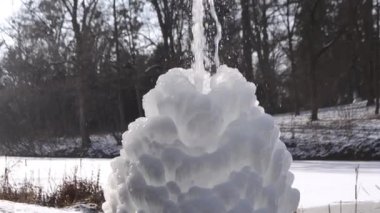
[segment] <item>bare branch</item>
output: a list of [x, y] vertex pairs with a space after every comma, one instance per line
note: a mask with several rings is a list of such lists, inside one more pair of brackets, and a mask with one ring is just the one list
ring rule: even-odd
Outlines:
[[315, 57], [317, 59], [332, 46], [336, 43], [345, 32], [346, 31], [346, 27], [345, 26], [343, 27], [338, 31], [336, 36], [330, 41], [324, 45], [323, 46], [318, 52]]
[[61, 0], [68, 12], [69, 12], [70, 16], [73, 16], [73, 11], [72, 13], [73, 6], [69, 1], [65, 0]]
[[144, 39], [148, 40], [151, 44], [152, 45], [157, 46], [157, 43], [155, 42], [150, 38], [144, 34], [139, 32], [138, 35], [141, 35]]
[[92, 7], [88, 23], [89, 24], [92, 22], [96, 14], [97, 4], [98, 4], [98, 0], [95, 0], [91, 2], [89, 6], [90, 7]]

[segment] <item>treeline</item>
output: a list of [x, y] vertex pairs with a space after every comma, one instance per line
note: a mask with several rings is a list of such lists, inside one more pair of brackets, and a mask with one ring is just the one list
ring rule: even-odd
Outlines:
[[[128, 123], [143, 115], [141, 97], [153, 87], [158, 76], [173, 67], [190, 67], [192, 59], [191, 48], [191, 0], [30, 0], [24, 2], [20, 10], [1, 31], [10, 37], [1, 42], [2, 57], [0, 71], [0, 143], [40, 137], [70, 136], [81, 135], [83, 146], [90, 143], [89, 134], [93, 133], [125, 131]], [[297, 114], [302, 110], [312, 109], [312, 120], [318, 120], [318, 107], [349, 103], [362, 98], [367, 100], [368, 105], [376, 104], [376, 114], [379, 110], [380, 58], [379, 54], [380, 30], [380, 0], [306, 0], [215, 0], [216, 11], [223, 29], [219, 51], [221, 63], [233, 67], [237, 67], [248, 80], [254, 82], [258, 87], [257, 95], [261, 104], [269, 113], [290, 112]], [[216, 25], [209, 10], [206, 10], [206, 29], [210, 72], [216, 70], [213, 65], [214, 39], [216, 32]], [[209, 8], [208, 0], [203, 2]]]

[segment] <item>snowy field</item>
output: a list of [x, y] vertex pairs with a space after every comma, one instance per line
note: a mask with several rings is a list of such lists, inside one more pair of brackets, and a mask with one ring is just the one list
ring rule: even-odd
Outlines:
[[[296, 161], [291, 165], [291, 170], [295, 175], [295, 181], [293, 186], [299, 189], [301, 193], [301, 199], [299, 207], [303, 209], [312, 207], [332, 205], [337, 205], [341, 202], [346, 203], [354, 201], [355, 181], [355, 169], [359, 164], [359, 174], [358, 187], [359, 191], [358, 200], [380, 202], [380, 162], [355, 162], [333, 161]], [[27, 180], [41, 186], [46, 190], [50, 190], [59, 184], [65, 176], [71, 176], [76, 172], [79, 177], [96, 179], [99, 171], [99, 180], [102, 185], [105, 185], [110, 169], [109, 164], [110, 160], [104, 159], [72, 159], [56, 158], [54, 159], [44, 158], [0, 157], [0, 171], [4, 171], [6, 165], [10, 170], [10, 180], [12, 183], [19, 184]], [[0, 210], [2, 205], [0, 201]]]

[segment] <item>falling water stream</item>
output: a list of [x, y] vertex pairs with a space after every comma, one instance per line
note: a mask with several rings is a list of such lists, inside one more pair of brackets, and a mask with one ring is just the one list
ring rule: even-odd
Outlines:
[[[205, 78], [210, 75], [205, 68], [206, 57], [205, 56], [205, 49], [206, 45], [205, 30], [203, 23], [205, 15], [205, 11], [204, 2], [200, 0], [194, 0], [193, 3], [192, 13], [193, 27], [192, 26], [193, 40], [191, 46], [192, 51], [194, 58], [192, 66], [193, 70], [196, 72], [195, 81], [196, 88], [200, 91], [208, 91], [207, 81], [205, 83]], [[211, 16], [214, 20], [216, 27], [216, 35], [214, 39], [214, 44], [215, 50], [213, 59], [217, 70], [220, 67], [219, 50], [219, 45], [222, 35], [222, 29], [216, 13], [214, 0], [208, 0]]]

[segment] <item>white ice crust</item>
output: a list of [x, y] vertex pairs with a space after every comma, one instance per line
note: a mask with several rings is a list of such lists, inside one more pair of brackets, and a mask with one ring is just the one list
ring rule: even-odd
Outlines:
[[103, 206], [104, 212], [131, 213], [290, 213], [297, 209], [300, 196], [298, 190], [291, 188], [294, 178], [293, 174], [288, 172], [292, 159], [284, 144], [279, 139], [280, 132], [273, 119], [260, 107], [255, 95], [256, 86], [248, 81], [235, 69], [221, 66], [213, 77], [203, 73], [203, 87], [194, 86], [200, 73], [190, 70], [176, 68], [159, 77], [155, 88], [146, 94], [142, 100], [146, 116], [138, 119], [129, 125], [128, 131], [123, 134], [123, 148], [119, 156], [111, 162], [112, 170], [105, 192], [106, 201]]

